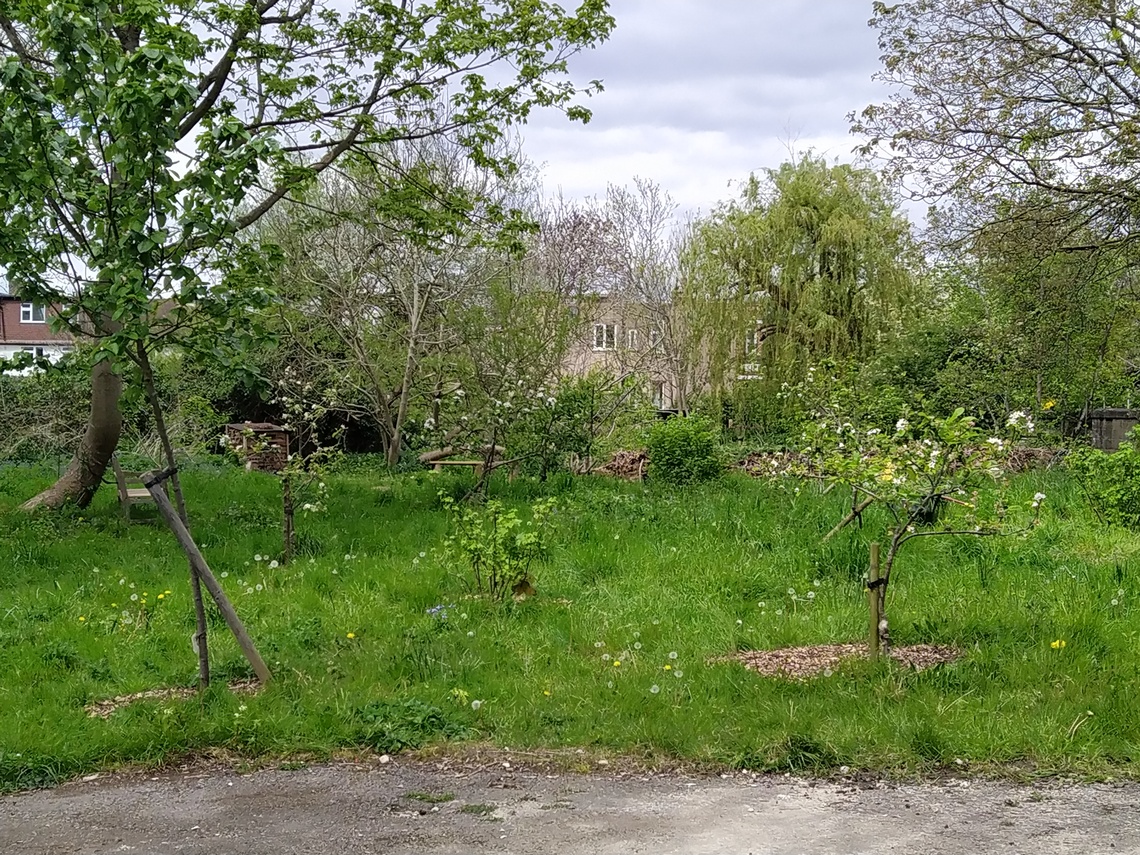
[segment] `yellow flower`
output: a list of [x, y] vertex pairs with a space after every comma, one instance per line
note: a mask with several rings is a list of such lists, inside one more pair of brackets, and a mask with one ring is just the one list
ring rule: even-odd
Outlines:
[[353, 639], [356, 637], [354, 632], [348, 632], [345, 636], [349, 639]]
[[86, 618], [84, 616], [80, 616], [78, 619], [79, 622], [85, 622]]
[[1052, 641], [1050, 645], [1052, 649], [1063, 649], [1066, 645], [1066, 641], [1062, 639]]
[[111, 603], [111, 608], [117, 608], [119, 604], [115, 603]]
[[168, 589], [164, 591], [165, 596], [166, 595], [170, 595], [172, 592], [172, 591]]
[[1043, 410], [1049, 410], [1053, 408], [1057, 403], [1051, 399], [1047, 401], [1042, 405]]
[[548, 690], [544, 690], [543, 694], [548, 697], [551, 696], [551, 692]]
[[667, 663], [664, 667], [663, 665], [663, 670], [668, 671], [672, 670], [672, 666], [668, 664]]
[[619, 667], [622, 665], [621, 664], [620, 660], [615, 660], [613, 663], [613, 667]]
[[158, 600], [161, 600], [165, 598], [165, 594], [159, 594], [157, 597]]

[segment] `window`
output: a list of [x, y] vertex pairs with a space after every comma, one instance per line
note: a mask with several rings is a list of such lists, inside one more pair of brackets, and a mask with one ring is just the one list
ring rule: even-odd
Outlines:
[[593, 328], [594, 335], [593, 344], [593, 349], [597, 351], [612, 350], [616, 348], [616, 325], [612, 324], [595, 324]]
[[41, 359], [45, 358], [45, 348], [41, 346], [35, 347], [29, 347], [22, 347], [23, 351], [32, 355], [37, 359]]
[[665, 399], [664, 390], [665, 387], [663, 382], [654, 382], [652, 389], [652, 403], [655, 408], [659, 409], [663, 408]]
[[755, 329], [751, 329], [745, 332], [744, 351], [745, 355], [750, 355], [757, 351], [758, 339], [757, 332]]
[[638, 329], [627, 329], [627, 346], [629, 350], [634, 350], [638, 349], [639, 339]]
[[46, 317], [45, 307], [31, 303], [23, 303], [21, 306], [21, 312], [20, 319], [21, 323], [46, 323]]

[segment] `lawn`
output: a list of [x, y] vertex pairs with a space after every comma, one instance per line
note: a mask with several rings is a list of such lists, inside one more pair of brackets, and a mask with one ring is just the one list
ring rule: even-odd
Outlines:
[[280, 486], [271, 476], [206, 466], [184, 474], [194, 533], [276, 676], [256, 695], [232, 694], [224, 684], [250, 674], [217, 614], [212, 639], [215, 684], [203, 698], [139, 701], [105, 719], [88, 717], [83, 706], [95, 700], [162, 687], [194, 685], [196, 671], [186, 562], [164, 526], [123, 522], [108, 488], [88, 511], [29, 516], [14, 509], [55, 473], [23, 466], [0, 469], [0, 788], [33, 786], [123, 762], [157, 763], [216, 746], [248, 756], [324, 755], [357, 745], [387, 752], [441, 740], [481, 740], [508, 746], [584, 746], [598, 751], [728, 764], [754, 769], [825, 770], [836, 766], [904, 772], [1013, 763], [1023, 772], [1131, 775], [1140, 746], [1139, 535], [1097, 524], [1074, 481], [1060, 472], [1022, 475], [1014, 485], [1020, 501], [1048, 494], [1042, 525], [1026, 539], [918, 538], [901, 556], [889, 601], [895, 643], [955, 644], [965, 654], [959, 662], [918, 673], [887, 664], [855, 663], [805, 683], [762, 678], [736, 665], [708, 661], [737, 650], [861, 639], [867, 624], [862, 579], [869, 539], [885, 522], [876, 516], [821, 546], [821, 536], [844, 514], [847, 496], [820, 494], [814, 485], [731, 476], [717, 484], [683, 490], [591, 478], [494, 483], [493, 493], [520, 510], [545, 495], [558, 501], [548, 557], [535, 572], [536, 597], [498, 606], [468, 594], [463, 566], [444, 566], [439, 550], [449, 526], [437, 491], [462, 494], [463, 476], [422, 473], [389, 478], [361, 467], [330, 479], [327, 512], [299, 518], [300, 556], [280, 567]]

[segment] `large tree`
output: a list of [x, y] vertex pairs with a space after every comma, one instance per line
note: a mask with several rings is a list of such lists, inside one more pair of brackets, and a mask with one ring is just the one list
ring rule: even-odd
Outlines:
[[88, 502], [96, 489], [122, 429], [118, 406], [124, 373], [132, 369], [146, 383], [151, 353], [177, 343], [216, 359], [250, 344], [240, 308], [266, 298], [244, 273], [261, 262], [255, 253], [243, 252], [237, 235], [349, 153], [373, 145], [434, 136], [450, 136], [479, 164], [504, 171], [512, 167], [493, 146], [506, 127], [538, 107], [555, 107], [580, 120], [589, 115], [574, 99], [582, 91], [566, 77], [568, 56], [605, 38], [613, 26], [605, 0], [584, 0], [573, 14], [546, 0], [366, 0], [343, 12], [333, 0], [19, 0], [0, 9], [0, 263], [24, 298], [63, 306], [61, 322], [99, 340], [92, 369], [93, 395], [88, 430], [66, 475], [33, 503]]
[[865, 151], [887, 156], [892, 171], [911, 180], [915, 194], [929, 198], [954, 197], [954, 213], [967, 213], [966, 227], [993, 221], [995, 213], [988, 200], [1031, 190], [1024, 198], [1042, 200], [1052, 211], [1059, 202], [1068, 210], [1068, 232], [1062, 236], [1065, 249], [1134, 241], [1140, 204], [1140, 6], [1129, 0], [905, 0], [894, 4], [875, 2], [871, 24], [878, 29], [884, 67], [877, 77], [894, 88], [893, 96], [853, 117], [853, 130], [867, 138]]

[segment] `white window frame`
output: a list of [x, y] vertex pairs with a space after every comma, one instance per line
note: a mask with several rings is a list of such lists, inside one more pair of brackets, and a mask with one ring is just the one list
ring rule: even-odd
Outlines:
[[627, 331], [627, 348], [630, 350], [637, 350], [639, 343], [639, 331], [635, 328], [629, 328]]
[[597, 352], [616, 350], [616, 324], [596, 323], [593, 327], [593, 350]]
[[42, 346], [25, 346], [20, 349], [24, 352], [31, 354], [34, 358], [42, 359], [46, 358], [46, 349]]
[[657, 349], [660, 347], [663, 337], [660, 330], [656, 328], [651, 328], [649, 331], [649, 345], [651, 349]]
[[34, 323], [41, 324], [46, 323], [46, 307], [29, 302], [21, 304], [20, 322], [28, 324]]

